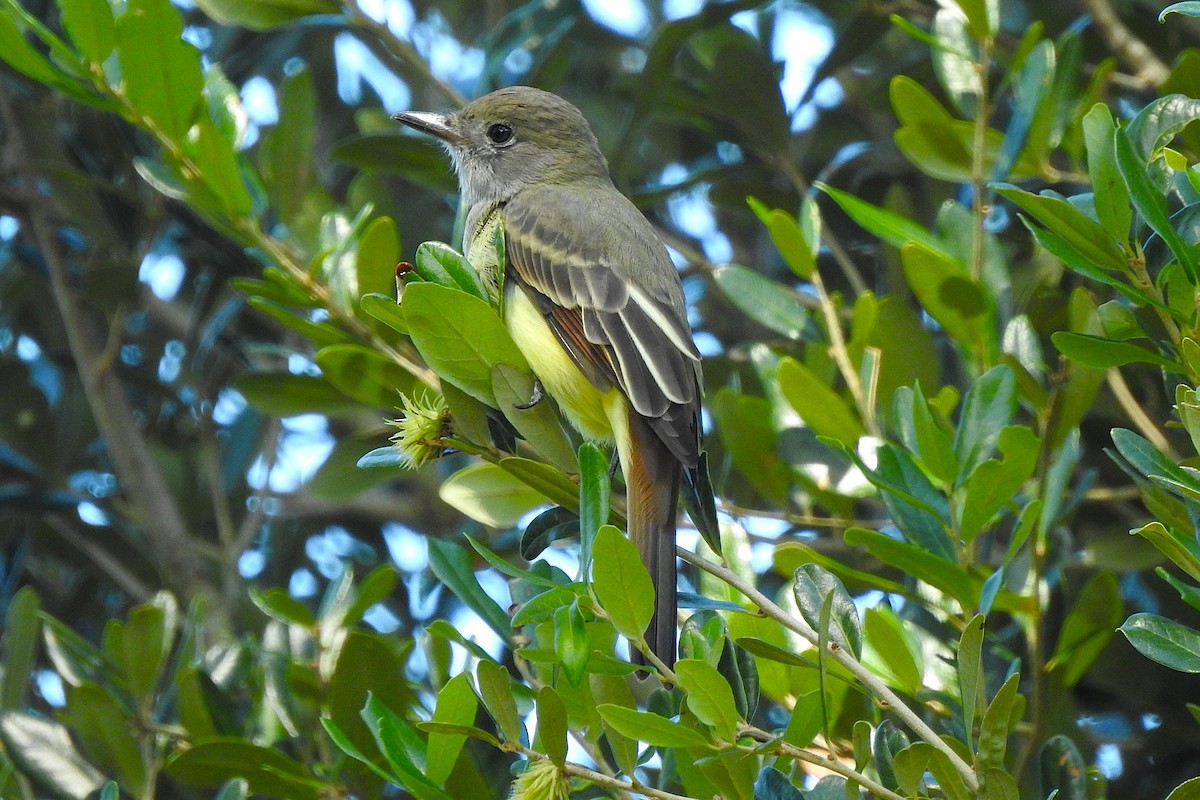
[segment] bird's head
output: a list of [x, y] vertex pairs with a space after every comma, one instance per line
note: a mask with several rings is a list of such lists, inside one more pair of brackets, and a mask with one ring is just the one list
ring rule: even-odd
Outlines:
[[517, 86], [498, 90], [472, 101], [456, 113], [403, 112], [394, 115], [394, 119], [439, 139], [451, 155], [458, 173], [461, 188], [469, 203], [505, 200], [527, 186], [609, 183], [607, 164], [587, 121], [574, 105], [551, 93], [527, 86]]

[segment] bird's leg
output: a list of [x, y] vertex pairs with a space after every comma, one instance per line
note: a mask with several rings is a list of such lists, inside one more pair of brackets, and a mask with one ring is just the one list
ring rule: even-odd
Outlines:
[[543, 400], [545, 395], [541, 381], [535, 377], [531, 398], [525, 403], [515, 404], [513, 407], [519, 410], [527, 410], [533, 407]]

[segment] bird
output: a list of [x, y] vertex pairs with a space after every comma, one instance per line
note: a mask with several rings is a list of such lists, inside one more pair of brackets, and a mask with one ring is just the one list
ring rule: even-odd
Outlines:
[[[514, 86], [487, 93], [452, 113], [404, 112], [393, 115], [397, 121], [440, 140], [452, 159], [466, 211], [462, 250], [495, 295], [506, 328], [529, 363], [540, 387], [556, 402], [566, 419], [584, 438], [615, 449], [626, 487], [628, 532], [652, 578], [657, 600], [645, 638], [654, 655], [668, 666], [675, 660], [677, 609], [676, 524], [681, 477], [698, 486], [703, 465], [700, 428], [701, 357], [689, 325], [681, 280], [667, 249], [650, 222], [614, 185], [596, 137], [580, 109], [558, 95], [528, 86]], [[502, 270], [496, 247], [496, 228], [503, 228], [504, 256]]]

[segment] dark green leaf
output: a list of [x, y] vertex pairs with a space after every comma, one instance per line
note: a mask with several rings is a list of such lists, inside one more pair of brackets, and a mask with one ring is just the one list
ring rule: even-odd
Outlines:
[[26, 696], [38, 652], [40, 625], [39, 619], [40, 603], [38, 595], [32, 587], [24, 586], [10, 600], [5, 618], [3, 639], [4, 643], [3, 671], [0, 675], [0, 709], [7, 710], [26, 708]]
[[1200, 283], [1200, 268], [1197, 264], [1197, 256], [1194, 248], [1183, 239], [1171, 224], [1166, 199], [1155, 186], [1147, 173], [1145, 161], [1137, 155], [1126, 131], [1116, 131], [1116, 154], [1118, 166], [1128, 188], [1134, 207], [1142, 218], [1167, 245], [1178, 260], [1189, 282], [1194, 286]]
[[1073, 741], [1065, 735], [1057, 734], [1047, 739], [1041, 750], [1039, 759], [1040, 765], [1042, 791], [1058, 800], [1088, 800], [1087, 765]]
[[822, 604], [827, 596], [833, 596], [833, 606], [831, 610], [831, 627], [827, 634], [830, 640], [848, 650], [857, 658], [861, 656], [862, 637], [861, 626], [857, 608], [844, 586], [833, 574], [814, 564], [806, 564], [797, 569], [794, 576], [793, 592], [802, 617], [816, 631], [821, 631], [818, 620]]
[[957, 670], [961, 695], [964, 727], [969, 745], [973, 739], [977, 715], [980, 705], [984, 700], [984, 677], [982, 657], [982, 649], [984, 634], [984, 616], [978, 613], [968, 623], [962, 633], [957, 652]]
[[1002, 430], [1011, 422], [1017, 407], [1017, 394], [1015, 377], [1011, 367], [1000, 365], [990, 370], [975, 381], [964, 398], [962, 411], [954, 441], [954, 448], [959, 464], [958, 484], [962, 483], [974, 472], [976, 468], [994, 453]]
[[1065, 688], [1073, 687], [1085, 673], [1111, 639], [1124, 613], [1123, 603], [1117, 577], [1111, 573], [1103, 572], [1092, 576], [1084, 586], [1064, 622], [1053, 656], [1047, 664], [1047, 669], [1059, 670], [1059, 680]]
[[1008, 737], [1019, 723], [1025, 704], [1025, 698], [1019, 693], [1020, 675], [1014, 672], [1003, 684], [984, 713], [980, 728], [978, 764], [984, 768], [1003, 769]]
[[[1177, 13], [1188, 16], [1200, 16], [1200, 3], [1195, 0], [1186, 0], [1183, 2], [1178, 2], [1172, 4], [1161, 11], [1158, 18], [1159, 23], [1163, 22], [1165, 17], [1172, 13]], [[1182, 798], [1175, 798], [1174, 800], [1182, 800]]]
[[1106, 105], [1098, 102], [1084, 117], [1082, 121], [1088, 156], [1088, 170], [1094, 193], [1096, 213], [1099, 223], [1114, 236], [1119, 244], [1127, 239], [1132, 219], [1128, 192], [1117, 165], [1115, 145], [1115, 124], [1112, 113]]
[[1126, 271], [1126, 258], [1113, 234], [1099, 223], [1084, 214], [1065, 200], [1051, 195], [1036, 195], [1007, 184], [1000, 184], [993, 187], [996, 192], [1008, 199], [1035, 218], [1051, 232], [1065, 241], [1088, 260], [1100, 267], [1119, 272]]
[[580, 508], [579, 517], [581, 542], [580, 549], [581, 574], [588, 575], [591, 564], [593, 549], [598, 532], [607, 524], [610, 510], [611, 481], [608, 472], [609, 458], [601, 449], [589, 441], [580, 445], [577, 456], [580, 478]]
[[579, 686], [585, 677], [592, 647], [589, 634], [577, 600], [569, 606], [559, 608], [554, 615], [554, 651], [566, 677], [571, 686]]
[[178, 752], [167, 759], [164, 769], [166, 775], [182, 783], [205, 787], [216, 787], [233, 778], [242, 778], [247, 781], [252, 792], [273, 797], [300, 800], [319, 800], [323, 783], [307, 774], [303, 766], [276, 749], [258, 745], [239, 739], [230, 738], [204, 741]]
[[1177, 671], [1193, 673], [1200, 672], [1200, 633], [1179, 623], [1156, 614], [1142, 612], [1130, 616], [1119, 628], [1133, 646], [1146, 657]]
[[899, 787], [894, 770], [894, 759], [896, 754], [908, 747], [910, 743], [906, 734], [890, 719], [884, 719], [876, 729], [873, 739], [873, 752], [875, 768], [880, 777], [881, 782], [886, 788], [895, 789]]
[[1103, 369], [1135, 363], [1151, 363], [1178, 371], [1180, 365], [1152, 351], [1129, 342], [1111, 339], [1105, 337], [1057, 330], [1051, 337], [1056, 348], [1066, 357], [1087, 366]]
[[754, 800], [805, 800], [805, 796], [782, 772], [772, 767], [764, 766], [759, 773], [754, 785]]
[[1200, 118], [1200, 99], [1191, 98], [1181, 94], [1171, 94], [1155, 99], [1141, 109], [1125, 129], [1126, 134], [1136, 153], [1144, 163], [1151, 161], [1160, 150], [1170, 144], [1173, 138], [1188, 125]]

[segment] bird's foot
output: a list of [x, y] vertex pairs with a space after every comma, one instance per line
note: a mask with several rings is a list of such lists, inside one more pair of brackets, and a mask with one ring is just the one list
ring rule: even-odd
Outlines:
[[543, 400], [545, 395], [541, 381], [535, 378], [532, 395], [526, 403], [515, 404], [514, 407], [519, 410], [527, 410], [533, 407]]

